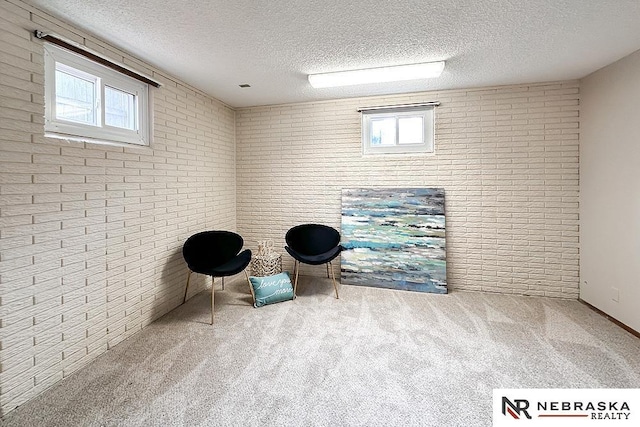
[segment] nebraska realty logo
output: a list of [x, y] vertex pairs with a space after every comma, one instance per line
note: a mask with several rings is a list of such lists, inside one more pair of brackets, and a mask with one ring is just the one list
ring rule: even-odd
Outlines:
[[568, 427], [589, 425], [594, 426], [640, 426], [640, 389], [495, 389], [493, 393], [493, 426], [564, 426]]

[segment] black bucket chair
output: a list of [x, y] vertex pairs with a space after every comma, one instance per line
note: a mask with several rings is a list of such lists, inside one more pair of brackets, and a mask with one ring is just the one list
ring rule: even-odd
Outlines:
[[238, 234], [227, 231], [204, 231], [193, 235], [185, 241], [182, 252], [189, 269], [183, 302], [186, 302], [187, 295], [191, 274], [194, 272], [212, 277], [211, 324], [213, 324], [214, 312], [214, 286], [216, 277], [222, 277], [222, 287], [224, 291], [224, 277], [231, 276], [244, 271], [248, 282], [249, 280], [246, 269], [251, 260], [251, 250], [247, 249], [241, 252], [243, 245], [243, 238]]
[[331, 269], [331, 276], [337, 299], [339, 298], [337, 286], [331, 262], [334, 259], [339, 255], [342, 249], [340, 245], [340, 235], [338, 231], [331, 227], [319, 224], [302, 224], [292, 228], [286, 233], [285, 238], [286, 244], [285, 249], [294, 259], [294, 295], [296, 294], [300, 263], [312, 265], [317, 265], [326, 264], [327, 268], [327, 278]]

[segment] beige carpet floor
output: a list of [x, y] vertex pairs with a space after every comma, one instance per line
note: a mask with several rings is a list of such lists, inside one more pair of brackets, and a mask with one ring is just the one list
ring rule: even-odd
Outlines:
[[465, 292], [438, 295], [341, 285], [341, 299], [335, 300], [330, 280], [304, 277], [297, 299], [256, 309], [251, 306], [247, 285], [242, 282], [228, 285], [226, 291], [216, 290], [215, 326], [209, 325], [210, 292], [203, 292], [28, 403], [11, 412], [0, 422], [2, 426], [456, 426], [490, 426], [493, 388], [640, 388], [640, 340], [576, 301]]

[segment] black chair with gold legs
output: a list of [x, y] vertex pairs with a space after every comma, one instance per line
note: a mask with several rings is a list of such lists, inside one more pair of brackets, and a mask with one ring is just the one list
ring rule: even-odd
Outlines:
[[286, 251], [294, 258], [294, 295], [296, 294], [300, 263], [315, 265], [327, 264], [327, 275], [328, 279], [330, 270], [333, 284], [335, 290], [336, 298], [339, 298], [337, 286], [331, 262], [334, 259], [339, 255], [342, 249], [340, 245], [340, 235], [338, 231], [331, 227], [319, 224], [303, 224], [291, 228], [286, 234], [285, 239], [287, 246], [285, 246]]
[[[214, 311], [214, 286], [216, 277], [222, 277], [222, 287], [224, 291], [224, 278], [244, 271], [248, 282], [249, 278], [246, 269], [251, 260], [251, 250], [247, 249], [241, 252], [244, 242], [241, 236], [236, 233], [227, 231], [204, 231], [193, 235], [186, 240], [183, 246], [183, 256], [188, 266], [189, 270], [183, 302], [186, 302], [187, 295], [191, 274], [196, 273], [212, 276], [211, 323], [213, 325]], [[253, 290], [249, 282], [250, 288], [253, 296]]]

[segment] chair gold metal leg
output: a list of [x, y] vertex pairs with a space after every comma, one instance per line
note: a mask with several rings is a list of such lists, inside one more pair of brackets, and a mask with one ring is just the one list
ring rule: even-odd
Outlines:
[[297, 296], [297, 287], [298, 277], [299, 273], [300, 265], [299, 261], [295, 260], [294, 263], [295, 280], [294, 281], [294, 298], [298, 297]]
[[183, 305], [186, 301], [187, 293], [190, 281], [190, 277], [193, 271], [189, 270], [186, 287], [185, 288], [185, 292], [183, 300]]
[[214, 307], [215, 287], [215, 277], [212, 276], [212, 287], [211, 306], [211, 325], [213, 325], [214, 321]]
[[335, 279], [335, 274], [330, 261], [327, 266], [331, 266], [331, 271], [333, 284], [335, 291], [336, 295], [336, 299], [339, 299], [337, 285]]
[[327, 269], [327, 278], [330, 278], [329, 273], [329, 264], [331, 263], [327, 263], [326, 265]]
[[223, 292], [225, 288], [224, 281], [224, 277], [222, 277], [222, 288]]
[[246, 270], [246, 268], [244, 271], [249, 287], [252, 297], [254, 305], [255, 305], [255, 294], [249, 278], [249, 276]]

